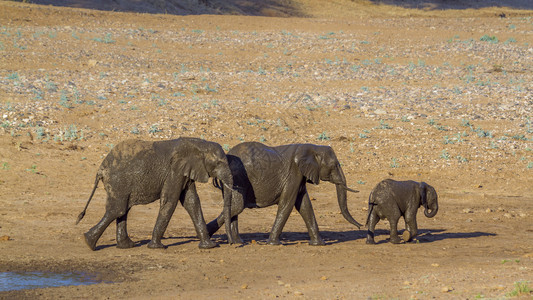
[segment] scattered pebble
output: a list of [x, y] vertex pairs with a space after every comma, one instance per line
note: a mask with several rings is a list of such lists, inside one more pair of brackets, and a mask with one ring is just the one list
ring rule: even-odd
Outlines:
[[449, 293], [447, 292], [453, 291], [453, 288], [448, 286], [443, 286], [445, 287], [442, 287], [441, 291], [444, 293]]
[[463, 213], [474, 213], [473, 209], [469, 208], [465, 208], [464, 210], [463, 208]]

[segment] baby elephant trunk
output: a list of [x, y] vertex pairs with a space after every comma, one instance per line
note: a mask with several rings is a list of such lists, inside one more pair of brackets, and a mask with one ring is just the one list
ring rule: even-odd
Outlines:
[[431, 209], [428, 204], [427, 206], [426, 204], [424, 211], [424, 215], [429, 218], [431, 218], [435, 216], [437, 214], [438, 210], [438, 206], [436, 203]]

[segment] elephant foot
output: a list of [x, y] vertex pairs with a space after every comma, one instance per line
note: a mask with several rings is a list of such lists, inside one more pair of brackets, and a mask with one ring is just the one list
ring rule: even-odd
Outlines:
[[156, 242], [152, 240], [148, 243], [147, 247], [151, 249], [166, 249], [167, 247], [160, 242], [161, 241]]
[[127, 239], [122, 240], [118, 242], [117, 243], [117, 248], [122, 249], [126, 249], [134, 247], [135, 243], [128, 237]]
[[218, 244], [210, 240], [205, 240], [207, 241], [202, 241], [200, 242], [198, 247], [201, 249], [210, 249], [218, 246]]
[[267, 244], [272, 245], [281, 245], [281, 243], [279, 239], [270, 239], [269, 237], [269, 241], [268, 239]]
[[96, 245], [96, 241], [90, 238], [90, 236], [87, 231], [87, 233], [84, 233], [84, 240], [88, 247], [93, 251], [95, 251]]
[[320, 238], [316, 240], [310, 240], [309, 245], [314, 246], [324, 246], [325, 244], [324, 240]]
[[373, 239], [367, 239], [366, 242], [366, 244], [376, 244], [375, 240]]
[[390, 242], [394, 244], [401, 244], [401, 242], [402, 242], [400, 238], [396, 236], [397, 237], [392, 237], [390, 238]]
[[228, 243], [231, 244], [244, 244], [244, 243], [238, 234], [237, 236], [232, 238], [232, 242], [228, 237]]

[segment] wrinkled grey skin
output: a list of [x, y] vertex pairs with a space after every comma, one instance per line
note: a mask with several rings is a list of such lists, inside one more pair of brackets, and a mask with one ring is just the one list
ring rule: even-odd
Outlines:
[[[181, 138], [173, 140], [152, 142], [136, 140], [128, 140], [120, 143], [113, 148], [103, 161], [97, 173], [94, 188], [85, 208], [79, 216], [76, 225], [83, 217], [101, 179], [107, 192], [106, 211], [100, 222], [84, 234], [85, 240], [91, 250], [95, 250], [97, 241], [111, 222], [116, 220], [116, 239], [118, 248], [130, 248], [134, 246], [134, 242], [129, 238], [126, 227], [127, 215], [132, 206], [140, 204], [148, 204], [160, 198], [160, 211], [153, 231], [152, 240], [148, 243], [148, 248], [164, 248], [161, 239], [173, 214], [178, 202], [187, 210], [194, 224], [200, 243], [199, 248], [211, 248], [217, 245], [211, 240], [207, 230], [195, 184], [196, 181], [206, 183], [210, 177], [216, 178], [229, 187], [233, 186], [233, 181], [225, 153], [219, 144], [195, 138]], [[224, 201], [224, 212], [229, 216], [231, 200], [227, 196]], [[229, 225], [225, 229], [229, 231]]]
[[[233, 175], [235, 193], [224, 186], [223, 194], [231, 193], [231, 232], [226, 230], [229, 239], [232, 234], [232, 239], [238, 243], [242, 243], [238, 230], [238, 214], [242, 212], [244, 208], [260, 208], [278, 204], [278, 211], [267, 243], [275, 245], [280, 244], [280, 234], [293, 208], [296, 207], [306, 224], [310, 237], [310, 245], [324, 245], [324, 242], [320, 236], [318, 227], [306, 186], [307, 181], [317, 185], [321, 179], [335, 184], [339, 206], [345, 219], [356, 226], [361, 226], [350, 214], [347, 207], [347, 190], [357, 192], [347, 188], [344, 174], [334, 152], [331, 147], [308, 144], [294, 144], [275, 147], [271, 147], [255, 142], [246, 142], [233, 147], [227, 155], [231, 171]], [[207, 225], [210, 235], [214, 234], [225, 222], [226, 217], [222, 214]]]
[[405, 242], [411, 241], [417, 234], [417, 226], [416, 215], [419, 207], [423, 205], [425, 216], [429, 218], [434, 217], [438, 210], [438, 197], [434, 188], [424, 182], [406, 181], [396, 181], [391, 179], [387, 179], [380, 182], [372, 191], [369, 197], [369, 211], [366, 224], [368, 228], [366, 244], [375, 244], [374, 235], [375, 225], [382, 219], [387, 219], [390, 224], [390, 242], [396, 244], [402, 242], [398, 236], [397, 225], [399, 218], [403, 216], [408, 234]]

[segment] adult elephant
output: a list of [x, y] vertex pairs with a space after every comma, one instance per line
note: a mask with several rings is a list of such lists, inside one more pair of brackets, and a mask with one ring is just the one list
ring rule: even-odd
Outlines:
[[[347, 187], [345, 177], [336, 155], [331, 147], [309, 144], [295, 144], [272, 147], [256, 142], [245, 142], [233, 147], [227, 154], [229, 165], [233, 176], [235, 192], [227, 187], [223, 188], [224, 197], [231, 192], [231, 231], [226, 230], [228, 238], [242, 244], [238, 231], [238, 214], [242, 212], [244, 208], [260, 208], [278, 204], [278, 211], [267, 243], [275, 245], [280, 244], [280, 234], [294, 206], [302, 217], [308, 229], [311, 245], [321, 245], [325, 244], [320, 236], [318, 227], [306, 186], [307, 182], [319, 184], [320, 180], [332, 182], [336, 185], [337, 197], [341, 212], [346, 220], [358, 227], [362, 226], [350, 214], [347, 207], [347, 190], [355, 192]], [[222, 214], [206, 226], [211, 236], [229, 219]]]
[[[126, 227], [127, 215], [132, 206], [139, 204], [148, 204], [160, 198], [160, 209], [153, 232], [152, 238], [148, 245], [149, 248], [165, 248], [160, 240], [179, 201], [182, 204], [192, 219], [197, 235], [200, 240], [199, 248], [211, 248], [217, 246], [209, 237], [196, 188], [195, 182], [207, 182], [210, 177], [217, 178], [224, 186], [233, 187], [233, 181], [226, 156], [222, 148], [219, 144], [195, 138], [179, 138], [174, 140], [152, 142], [137, 140], [127, 140], [116, 145], [102, 162], [96, 176], [94, 187], [85, 207], [78, 217], [76, 224], [83, 218], [100, 180], [102, 180], [107, 194], [106, 211], [101, 221], [84, 234], [85, 241], [91, 250], [95, 250], [97, 241], [112, 221], [116, 220], [116, 239], [118, 248], [130, 248], [134, 246], [134, 242], [128, 236]], [[224, 212], [229, 218], [231, 200], [228, 196], [224, 200]], [[228, 231], [230, 226], [225, 226]]]

